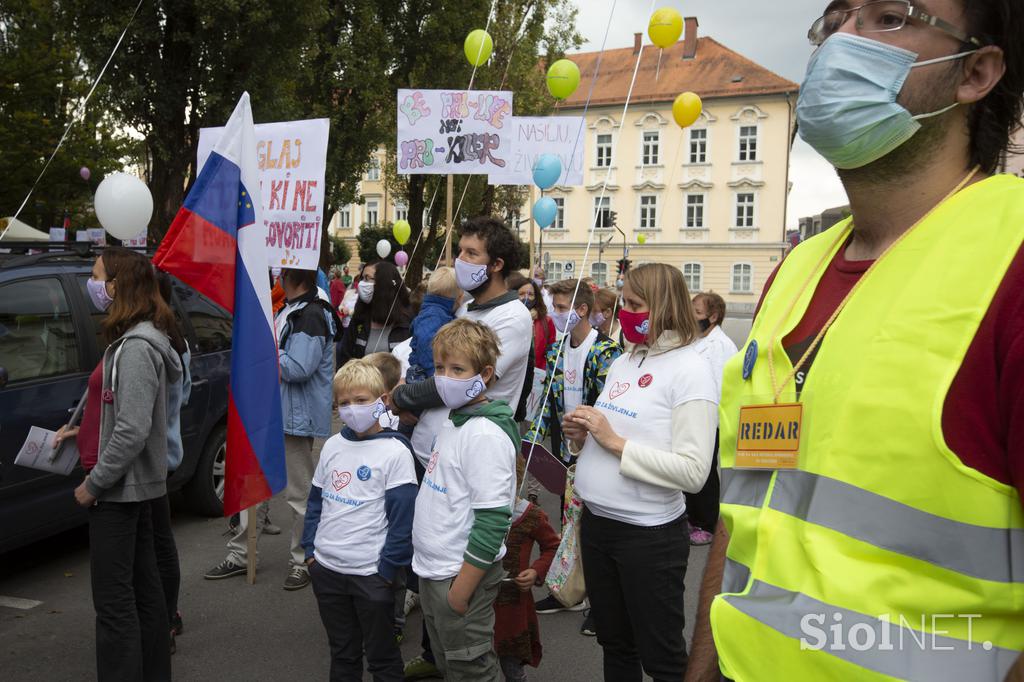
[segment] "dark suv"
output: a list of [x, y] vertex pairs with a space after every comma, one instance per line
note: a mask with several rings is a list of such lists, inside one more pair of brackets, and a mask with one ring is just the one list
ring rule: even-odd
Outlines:
[[[85, 512], [74, 503], [73, 491], [85, 474], [79, 467], [68, 478], [14, 465], [15, 458], [32, 425], [55, 430], [65, 422], [85, 390], [89, 374], [101, 359], [104, 346], [100, 324], [104, 315], [93, 307], [85, 287], [96, 254], [81, 250], [28, 255], [0, 254], [0, 552], [7, 551], [87, 521]], [[188, 404], [182, 408], [181, 423], [184, 452], [182, 464], [168, 479], [169, 490], [181, 490], [194, 510], [213, 517], [222, 514], [222, 504], [232, 320], [226, 311], [175, 279], [173, 307], [191, 348], [192, 393]]]

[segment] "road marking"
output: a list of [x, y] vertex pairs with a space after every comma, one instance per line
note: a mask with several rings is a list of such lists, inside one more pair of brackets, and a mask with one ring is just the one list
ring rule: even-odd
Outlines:
[[41, 601], [5, 596], [0, 595], [0, 607], [7, 607], [22, 610], [28, 610], [40, 605], [44, 602]]

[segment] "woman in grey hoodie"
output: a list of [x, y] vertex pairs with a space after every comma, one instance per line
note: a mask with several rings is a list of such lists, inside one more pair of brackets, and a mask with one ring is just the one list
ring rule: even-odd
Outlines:
[[109, 313], [102, 327], [110, 344], [105, 351], [96, 383], [100, 389], [98, 398], [90, 389], [80, 432], [98, 433], [97, 460], [74, 494], [78, 503], [89, 509], [91, 580], [96, 619], [97, 676], [100, 681], [171, 680], [168, 619], [154, 548], [151, 502], [166, 495], [168, 456], [168, 406], [171, 386], [182, 382], [182, 368], [179, 353], [171, 343], [185, 347], [172, 312], [159, 294], [154, 268], [143, 255], [118, 247], [106, 248], [96, 261], [87, 287], [94, 306]]

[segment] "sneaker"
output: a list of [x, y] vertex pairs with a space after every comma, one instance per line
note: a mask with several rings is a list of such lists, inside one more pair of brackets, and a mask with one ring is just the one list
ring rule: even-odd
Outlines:
[[280, 527], [270, 521], [269, 517], [267, 517], [261, 529], [261, 532], [268, 535], [279, 535], [282, 531]]
[[567, 607], [552, 595], [551, 595], [535, 603], [535, 609], [538, 614], [550, 614], [557, 613], [562, 611], [577, 612], [581, 611], [589, 607], [589, 603], [585, 598], [582, 602], [571, 607]]
[[539, 505], [539, 498], [537, 494], [533, 493], [529, 494], [528, 493], [528, 498], [527, 498], [529, 502], [535, 505]]
[[183, 624], [181, 612], [177, 611], [171, 620], [171, 629], [172, 633], [176, 636], [180, 636], [183, 632]]
[[404, 610], [405, 615], [407, 616], [420, 605], [420, 599], [419, 595], [411, 590], [407, 590], [405, 595]]
[[586, 636], [592, 637], [596, 636], [596, 632], [591, 609], [586, 609], [584, 612], [584, 620], [580, 629], [580, 634]]
[[404, 665], [404, 680], [417, 680], [443, 677], [440, 671], [435, 664], [427, 660], [421, 656], [417, 656]]
[[702, 546], [710, 544], [713, 540], [713, 534], [707, 531], [692, 526], [689, 534], [690, 540], [690, 544], [693, 546]]
[[246, 566], [237, 564], [228, 559], [226, 559], [209, 570], [204, 574], [204, 578], [208, 580], [217, 580], [246, 574], [247, 570]]
[[284, 582], [283, 589], [290, 591], [295, 591], [303, 588], [310, 584], [311, 580], [309, 572], [306, 567], [295, 565], [290, 569], [289, 573]]

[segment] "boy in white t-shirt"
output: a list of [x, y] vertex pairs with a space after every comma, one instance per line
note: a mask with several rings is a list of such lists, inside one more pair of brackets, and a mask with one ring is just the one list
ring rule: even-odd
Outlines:
[[416, 493], [416, 478], [410, 444], [402, 435], [381, 428], [379, 420], [386, 410], [381, 399], [388, 388], [380, 371], [367, 359], [352, 360], [336, 373], [333, 383], [335, 401], [345, 428], [325, 443], [313, 477], [306, 513], [303, 546], [322, 620], [328, 636], [331, 653], [330, 679], [362, 679], [364, 649], [369, 670], [375, 679], [402, 679], [403, 663], [393, 630], [395, 605], [393, 581], [410, 562], [412, 552], [411, 531]]
[[504, 539], [509, 528], [516, 490], [515, 463], [520, 438], [511, 407], [502, 400], [489, 401], [484, 393], [494, 379], [498, 353], [498, 338], [486, 325], [461, 318], [441, 328], [433, 341], [436, 387], [449, 412], [436, 438], [417, 499], [413, 533], [413, 569], [419, 578], [421, 603], [436, 665], [449, 682], [500, 680], [500, 671], [493, 644], [495, 599], [503, 576]]

